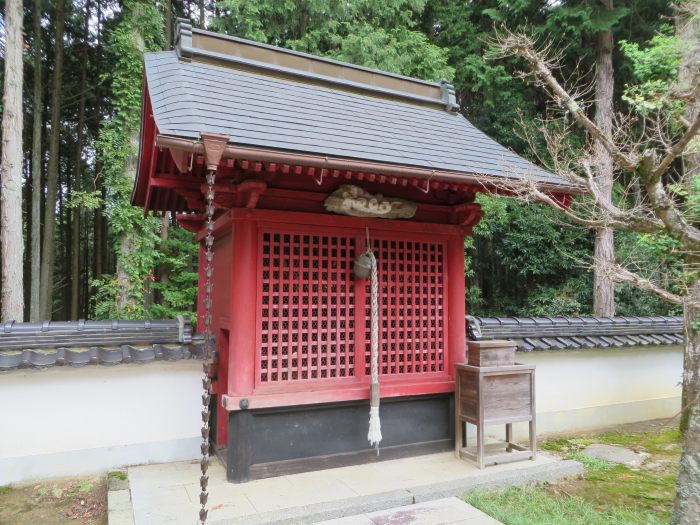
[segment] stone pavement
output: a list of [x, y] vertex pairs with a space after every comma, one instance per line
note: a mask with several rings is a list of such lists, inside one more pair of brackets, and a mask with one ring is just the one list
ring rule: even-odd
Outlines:
[[[498, 465], [481, 470], [469, 463], [455, 458], [452, 452], [443, 453], [298, 474], [252, 481], [244, 484], [227, 483], [223, 466], [212, 456], [209, 486], [209, 524], [260, 524], [295, 525], [369, 513], [463, 494], [472, 489], [521, 484], [531, 481], [548, 481], [582, 474], [582, 465], [572, 461], [562, 461], [540, 454], [537, 460]], [[199, 477], [199, 461], [132, 467], [128, 469], [130, 493], [135, 525], [194, 525], [198, 513]]]
[[319, 522], [316, 525], [465, 525], [502, 525], [501, 523], [456, 497], [451, 497], [422, 503], [398, 507], [380, 511]]

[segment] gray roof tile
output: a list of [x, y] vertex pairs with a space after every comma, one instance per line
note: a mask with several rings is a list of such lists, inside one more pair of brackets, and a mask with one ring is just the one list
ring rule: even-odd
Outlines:
[[626, 317], [604, 318], [587, 317], [567, 318], [562, 317], [540, 318], [491, 317], [486, 318], [466, 316], [471, 339], [508, 339], [516, 342], [519, 350], [525, 351], [540, 350], [556, 350], [586, 348], [610, 348], [627, 346], [683, 344], [683, 317]]
[[179, 60], [174, 51], [145, 54], [145, 71], [155, 119], [160, 134], [197, 139], [202, 131], [229, 135], [233, 144], [293, 151], [497, 177], [521, 178], [526, 177], [552, 184], [566, 184], [563, 180], [527, 161], [497, 143], [475, 127], [464, 116], [441, 109], [323, 86], [234, 68]]

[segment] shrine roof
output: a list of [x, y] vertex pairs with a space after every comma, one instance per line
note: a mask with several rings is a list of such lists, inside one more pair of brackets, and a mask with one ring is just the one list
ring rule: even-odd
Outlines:
[[527, 178], [546, 185], [550, 191], [565, 193], [573, 189], [571, 184], [503, 147], [474, 126], [459, 112], [452, 87], [446, 83], [426, 82], [196, 29], [179, 23], [176, 50], [145, 54], [145, 77], [158, 135], [197, 140], [202, 132], [229, 135], [229, 144], [279, 151], [310, 154], [433, 170], [457, 182], [478, 182], [481, 175], [489, 181]]

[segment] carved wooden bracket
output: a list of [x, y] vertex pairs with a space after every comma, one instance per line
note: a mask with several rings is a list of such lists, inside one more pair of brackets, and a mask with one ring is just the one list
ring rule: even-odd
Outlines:
[[229, 139], [228, 135], [201, 132], [200, 135], [201, 140], [204, 147], [204, 156], [207, 167], [207, 170], [216, 171], [224, 152]]
[[180, 173], [186, 173], [190, 170], [187, 162], [188, 153], [182, 150], [177, 149], [173, 148], [167, 148], [171, 156], [176, 167]]
[[177, 214], [176, 217], [180, 226], [189, 231], [194, 233], [198, 233], [202, 228], [206, 221], [206, 214]]
[[453, 206], [451, 212], [452, 218], [452, 222], [463, 227], [466, 235], [471, 235], [474, 226], [478, 224], [484, 213], [479, 204], [471, 202], [467, 203], [464, 203]]
[[[214, 204], [217, 208], [224, 209], [229, 209], [234, 207], [251, 209], [255, 208], [261, 195], [269, 188], [265, 182], [258, 180], [247, 180], [237, 184], [223, 184], [214, 186], [215, 194]], [[202, 186], [202, 192], [206, 191], [207, 187], [204, 183]]]

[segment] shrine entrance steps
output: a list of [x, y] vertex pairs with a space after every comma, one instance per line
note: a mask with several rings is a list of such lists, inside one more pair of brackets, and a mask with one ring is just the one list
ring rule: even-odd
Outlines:
[[[494, 466], [480, 470], [470, 463], [455, 458], [453, 452], [448, 452], [257, 480], [240, 484], [227, 483], [224, 467], [213, 457], [209, 471], [209, 524], [269, 524], [284, 525], [314, 523], [350, 517], [362, 520], [376, 512], [404, 506], [419, 512], [418, 504], [463, 495], [470, 490], [510, 486], [536, 481], [541, 482], [582, 475], [582, 465], [570, 460], [561, 461], [541, 453], [536, 461], [525, 461]], [[119, 514], [110, 515], [110, 525], [131, 523], [135, 525], [195, 524], [198, 511], [199, 479], [199, 461], [132, 467], [128, 469], [129, 497], [131, 513], [121, 505]], [[494, 521], [464, 521], [473, 525], [494, 524]], [[474, 516], [465, 510], [465, 520]], [[330, 523], [347, 524], [348, 520]]]

